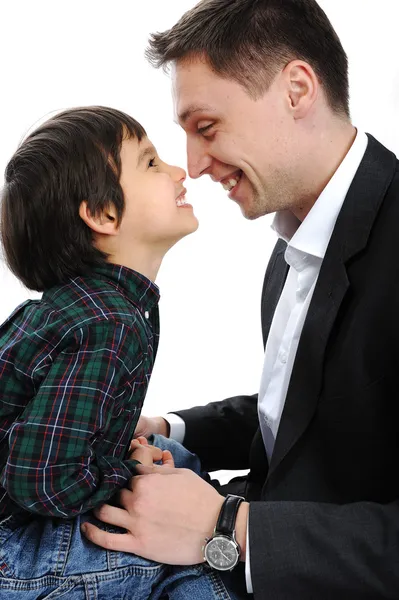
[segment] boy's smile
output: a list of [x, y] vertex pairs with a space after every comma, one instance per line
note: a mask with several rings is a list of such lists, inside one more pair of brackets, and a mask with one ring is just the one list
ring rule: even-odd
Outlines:
[[125, 205], [122, 219], [118, 222], [116, 211], [111, 201], [106, 213], [97, 219], [97, 223], [84, 214], [85, 210], [80, 213], [82, 217], [96, 233], [96, 244], [99, 249], [107, 254], [109, 262], [120, 264], [138, 271], [154, 281], [164, 255], [177, 241], [198, 229], [198, 221], [193, 212], [193, 208], [186, 200], [186, 190], [183, 184], [186, 178], [186, 172], [182, 168], [170, 165], [161, 160], [152, 144], [146, 136], [140, 142], [134, 138], [125, 138], [122, 143], [120, 153], [121, 173], [119, 182], [123, 192]]
[[[196, 230], [199, 224], [193, 213], [192, 206], [185, 201], [186, 190], [183, 185], [187, 175], [182, 168], [170, 165], [161, 160], [155, 148], [148, 139], [144, 138], [140, 143], [134, 139], [127, 139], [123, 141], [120, 155], [122, 167], [120, 182], [125, 196], [125, 211], [120, 228], [122, 233], [128, 229], [130, 237], [145, 244], [164, 244], [166, 250], [183, 237]], [[180, 211], [182, 207], [190, 210]]]

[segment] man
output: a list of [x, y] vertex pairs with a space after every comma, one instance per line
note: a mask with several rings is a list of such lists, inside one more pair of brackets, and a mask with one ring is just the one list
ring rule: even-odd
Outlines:
[[[329, 20], [314, 0], [203, 0], [167, 32], [153, 35], [148, 54], [155, 66], [172, 65], [176, 116], [186, 132], [189, 174], [195, 178], [207, 174], [226, 187], [246, 218], [253, 219], [276, 211], [274, 226], [280, 238], [269, 261], [262, 297], [262, 325], [265, 348], [265, 361], [259, 393], [251, 397], [241, 396], [170, 415], [171, 437], [181, 436], [186, 447], [199, 455], [206, 470], [251, 468], [248, 477], [229, 486], [247, 499], [238, 506], [235, 527], [247, 588], [258, 599], [384, 599], [399, 597], [399, 483], [397, 479], [399, 410], [393, 383], [397, 366], [399, 267], [393, 255], [399, 234], [399, 172], [397, 158], [374, 138], [354, 129], [349, 116], [347, 57]], [[127, 528], [129, 533], [118, 537], [92, 528], [87, 535], [96, 543], [171, 563], [203, 561], [202, 540], [212, 535], [224, 498], [190, 471], [145, 469], [122, 498], [123, 509], [105, 506], [98, 514], [104, 521]], [[139, 431], [168, 433], [165, 420], [160, 418], [142, 421]]]

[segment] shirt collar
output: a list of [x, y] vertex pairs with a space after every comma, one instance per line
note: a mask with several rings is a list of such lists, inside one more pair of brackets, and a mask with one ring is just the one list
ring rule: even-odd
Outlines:
[[158, 286], [144, 275], [127, 267], [110, 263], [97, 266], [93, 269], [95, 278], [104, 279], [115, 286], [118, 291], [126, 296], [136, 304], [140, 306], [143, 311], [149, 311], [159, 302], [160, 294]]
[[355, 139], [349, 151], [333, 176], [302, 223], [288, 210], [277, 212], [272, 225], [278, 235], [287, 242], [289, 247], [298, 250], [302, 253], [323, 259], [325, 255], [336, 221], [348, 191], [363, 158], [368, 144], [367, 134], [358, 131]]

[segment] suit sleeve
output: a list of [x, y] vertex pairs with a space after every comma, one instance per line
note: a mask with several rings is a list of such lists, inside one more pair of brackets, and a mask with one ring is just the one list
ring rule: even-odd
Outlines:
[[365, 502], [341, 505], [305, 502], [254, 502], [250, 504], [249, 533], [251, 575], [255, 596], [258, 600], [296, 600], [300, 599], [313, 600], [385, 600], [399, 598], [399, 502], [383, 505]]
[[222, 469], [244, 469], [249, 468], [249, 454], [252, 440], [258, 427], [257, 400], [257, 394], [250, 396], [239, 396], [182, 411], [173, 411], [184, 420], [186, 427], [184, 442], [185, 447], [199, 456], [204, 469], [211, 471]]

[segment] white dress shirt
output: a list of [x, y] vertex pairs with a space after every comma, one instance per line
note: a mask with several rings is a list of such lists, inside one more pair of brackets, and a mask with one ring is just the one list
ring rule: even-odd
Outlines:
[[282, 211], [276, 214], [272, 227], [280, 237], [287, 242], [285, 260], [290, 267], [284, 287], [275, 311], [266, 345], [264, 363], [258, 398], [258, 409], [260, 426], [269, 463], [273, 451], [300, 337], [321, 267], [335, 224], [348, 191], [366, 150], [368, 139], [364, 133], [358, 133], [352, 146], [341, 164], [302, 223], [290, 211]]
[[[300, 338], [303, 327], [323, 260], [338, 216], [349, 188], [358, 169], [367, 147], [368, 139], [365, 133], [358, 132], [352, 147], [302, 223], [290, 211], [281, 211], [276, 214], [272, 227], [280, 237], [287, 242], [285, 260], [290, 267], [284, 287], [275, 311], [266, 345], [264, 363], [258, 397], [258, 411], [261, 431], [267, 456], [270, 462], [277, 434]], [[185, 431], [184, 421], [177, 416], [168, 414], [167, 419], [171, 425], [171, 436], [183, 443]], [[253, 592], [250, 571], [250, 548], [247, 529], [246, 581], [248, 594]]]

